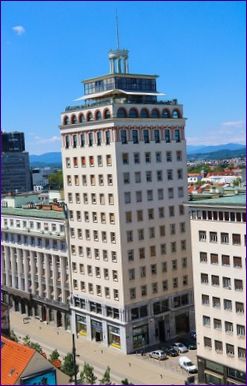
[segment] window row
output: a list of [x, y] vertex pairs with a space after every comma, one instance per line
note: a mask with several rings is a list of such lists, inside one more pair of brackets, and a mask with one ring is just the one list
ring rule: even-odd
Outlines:
[[[80, 203], [87, 204], [98, 205], [96, 204], [103, 205], [114, 205], [114, 195], [110, 193], [106, 195], [102, 193], [99, 194], [93, 193], [90, 195], [87, 193], [83, 193], [82, 196], [82, 201], [81, 200], [81, 193], [75, 193], [75, 201], [78, 205]], [[69, 211], [70, 215], [70, 220], [74, 220], [76, 217], [77, 221], [82, 221], [82, 212], [80, 211], [75, 211], [75, 217], [72, 210]], [[69, 195], [68, 196], [68, 197], [70, 203], [73, 196]], [[89, 200], [89, 196], [90, 198], [90, 203]]]
[[112, 280], [117, 282], [118, 280], [118, 271], [116, 270], [110, 270], [107, 268], [101, 269], [103, 268], [98, 267], [94, 267], [91, 265], [85, 265], [81, 263], [79, 264], [75, 263], [77, 262], [72, 262], [72, 271], [73, 273], [77, 273], [79, 267], [79, 273], [83, 275], [85, 274], [89, 276], [96, 276], [94, 277], [99, 278], [103, 277], [106, 280]]
[[9, 218], [5, 218], [3, 219], [4, 223], [4, 227], [18, 228], [25, 229], [29, 229], [35, 231], [44, 231], [49, 232], [47, 231], [54, 232], [59, 232], [63, 233], [64, 231], [64, 225], [60, 224], [44, 222], [29, 220], [22, 220]]
[[[161, 163], [162, 161], [162, 153], [160, 150], [159, 152], [155, 152], [154, 154], [150, 152], [145, 152], [141, 156], [141, 153], [137, 152], [132, 153], [134, 154], [126, 153], [122, 153], [122, 163], [125, 165], [132, 164], [132, 162], [135, 164], [143, 164], [143, 162], [148, 163], [152, 163], [152, 158], [154, 155], [154, 159], [156, 163]], [[173, 162], [172, 152], [167, 150], [166, 155], [166, 162]], [[176, 151], [176, 160], [178, 161], [182, 161], [182, 151]], [[144, 160], [142, 160], [143, 155], [144, 156]], [[134, 158], [131, 160], [132, 156]]]
[[21, 245], [30, 246], [41, 248], [57, 250], [65, 251], [66, 249], [66, 245], [64, 241], [49, 238], [43, 237], [38, 237], [19, 234], [10, 233], [4, 232], [2, 238], [2, 240], [8, 242]]
[[192, 210], [191, 213], [191, 219], [208, 220], [234, 222], [246, 222], [246, 213], [244, 212], [215, 211], [197, 210]]
[[[159, 264], [151, 264], [148, 268], [147, 266], [143, 266], [139, 267], [139, 269], [132, 268], [128, 270], [128, 278], [130, 281], [142, 278], [146, 278], [147, 276], [160, 274], [160, 272], [164, 273], [167, 272], [167, 262], [163, 262]], [[177, 264], [177, 260], [172, 260], [171, 263], [171, 270], [176, 271], [178, 267]], [[183, 285], [187, 285], [188, 283], [188, 276], [184, 274], [183, 279]]]
[[[100, 241], [104, 243], [107, 243], [107, 235], [108, 233], [106, 231], [102, 231], [100, 232], [96, 230], [90, 231], [89, 229], [85, 229], [85, 240], [86, 240], [90, 241], [91, 239], [94, 241]], [[109, 235], [108, 234], [109, 240], [110, 242], [114, 244], [116, 243], [116, 236], [115, 232], [110, 232]], [[71, 245], [71, 250], [72, 254], [76, 254], [76, 249], [75, 245]], [[82, 256], [83, 256], [83, 247], [81, 246], [78, 247], [81, 248], [79, 255]]]
[[[81, 175], [81, 184], [84, 186], [90, 185], [93, 186], [99, 185], [100, 186], [104, 186], [104, 182], [106, 182], [108, 186], [112, 186], [113, 184], [113, 179], [112, 174], [108, 174], [105, 176], [101, 174], [97, 176], [92, 174], [90, 175]], [[72, 180], [72, 176], [67, 176], [67, 184], [68, 186], [72, 186], [72, 181], [73, 181], [75, 186], [79, 186], [80, 184], [80, 178], [78, 175], [74, 175]], [[74, 182], [73, 180], [74, 178]]]
[[236, 324], [235, 327], [236, 331], [234, 331], [234, 324], [231, 322], [227, 321], [223, 321], [223, 323], [221, 319], [212, 318], [211, 316], [203, 315], [202, 318], [202, 323], [204, 327], [209, 327], [213, 326], [214, 329], [220, 330], [224, 330], [226, 333], [231, 334], [235, 333], [237, 336], [244, 337], [245, 335], [245, 326], [243, 325]]
[[[103, 212], [97, 213], [99, 212], [92, 212], [91, 215], [91, 220], [94, 224], [95, 223], [101, 222], [99, 223], [104, 224], [108, 223], [111, 224], [115, 224], [115, 214], [113, 213], [109, 213], [107, 214]], [[84, 211], [83, 214], [83, 218], [84, 222], [90, 222], [90, 216], [88, 211]], [[83, 238], [82, 229], [78, 229], [77, 232], [77, 237], [81, 239]], [[74, 228], [70, 228], [70, 234], [73, 239], [76, 235], [75, 234], [75, 230]], [[107, 218], [108, 216], [108, 220]]]
[[[157, 292], [166, 291], [168, 290], [168, 280], [164, 280], [160, 283], [157, 282], [149, 283], [149, 285], [143, 285], [138, 288], [134, 287], [129, 289], [129, 296], [130, 300], [138, 299], [140, 296], [143, 297], [153, 294], [152, 295], [159, 293]], [[187, 286], [188, 284], [188, 277], [186, 274], [185, 276], [178, 278], [176, 277], [171, 279], [172, 286], [170, 286], [174, 289], [176, 289], [180, 286]], [[181, 283], [178, 283], [180, 279]]]
[[118, 140], [123, 144], [128, 144], [128, 142], [132, 142], [134, 144], [138, 144], [139, 142], [143, 142], [147, 144], [151, 142], [157, 143], [161, 143], [162, 140], [166, 143], [170, 143], [173, 139], [177, 143], [181, 142], [182, 137], [182, 133], [180, 129], [176, 129], [172, 130], [168, 129], [163, 130], [161, 129], [132, 129], [131, 131], [124, 129], [120, 129], [119, 136]]
[[90, 294], [94, 294], [98, 296], [103, 296], [109, 299], [111, 298], [116, 301], [119, 301], [119, 290], [115, 289], [112, 290], [108, 287], [103, 287], [100, 285], [96, 285], [92, 283], [87, 283], [83, 281], [79, 281], [75, 279], [73, 279], [73, 289], [76, 290], [89, 293]]
[[[131, 204], [132, 199], [134, 203], [139, 203], [145, 201], [154, 201], [155, 199], [159, 200], [163, 200], [166, 199], [163, 188], [158, 188], [155, 195], [153, 189], [146, 190], [145, 196], [143, 190], [138, 191], [134, 192], [124, 192], [124, 203], [127, 204]], [[178, 187], [177, 190], [177, 194], [178, 198], [183, 198], [184, 196], [184, 188], [182, 187]], [[168, 187], [168, 198], [173, 200], [174, 196], [174, 190], [173, 188], [169, 189]], [[170, 206], [169, 209], [170, 217], [174, 216], [174, 211], [173, 206]]]
[[[235, 268], [242, 268], [242, 257], [237, 256], [233, 256], [232, 259], [232, 266]], [[224, 266], [230, 266], [230, 256], [228, 255], [221, 255], [221, 265]], [[219, 263], [219, 258], [218, 254], [212, 253], [210, 255], [209, 253], [210, 259], [210, 263], [213, 264], [218, 265]], [[208, 261], [208, 253], [206, 252], [200, 252], [200, 262], [203, 263], [207, 263]]]
[[[227, 356], [234, 357], [235, 355], [235, 349], [234, 345], [226, 343], [225, 344], [225, 352]], [[224, 343], [222, 341], [214, 340], [214, 348], [216, 352], [223, 353], [223, 345]], [[246, 349], [239, 347], [237, 347], [237, 355], [239, 359], [245, 360], [246, 358]], [[204, 347], [208, 349], [212, 349], [212, 339], [208, 337], [204, 337]]]
[[[105, 307], [100, 304], [101, 303], [91, 302], [92, 301], [86, 302], [86, 300], [85, 299], [74, 296], [73, 301], [74, 299], [74, 306], [85, 310], [86, 309], [91, 312], [94, 312], [99, 314], [103, 314], [104, 312], [104, 307], [105, 309], [105, 314], [107, 317], [111, 317], [115, 319], [119, 319], [120, 317], [119, 309], [107, 306]], [[108, 292], [107, 289], [106, 292]], [[107, 288], [109, 287], [104, 287]]]
[[[224, 309], [229, 311], [233, 311], [233, 304], [232, 300], [228, 299], [223, 299], [223, 300], [218, 297], [214, 297], [214, 295], [211, 300], [211, 304], [213, 308], [221, 308], [221, 302], [223, 305]], [[235, 302], [235, 307], [234, 311], [237, 313], [242, 314], [245, 312], [244, 307], [244, 303], [240, 302]], [[210, 299], [209, 295], [203, 294], [202, 295], [202, 305], [209, 306], [210, 306]]]
[[[134, 262], [137, 254], [140, 260], [141, 259], [145, 258], [145, 248], [139, 248], [137, 252], [133, 249], [127, 250], [127, 256], [128, 262]], [[174, 258], [171, 262], [171, 267], [174, 271], [178, 269], [178, 260]], [[162, 274], [163, 273], [167, 272], [168, 267], [167, 266], [167, 262], [161, 262], [161, 264], [159, 268], [161, 269]], [[181, 260], [181, 268], [187, 268], [188, 263], [187, 258], [188, 257], [182, 257]], [[161, 255], [166, 254], [166, 244], [161, 244], [160, 247], [160, 253]], [[140, 268], [140, 277], [145, 277], [146, 275], [146, 267], [144, 266]]]
[[[116, 117], [119, 118], [148, 118], [157, 119], [162, 118], [171, 119], [171, 118], [175, 119], [182, 118], [181, 110], [177, 109], [174, 109], [171, 111], [167, 109], [160, 110], [156, 108], [150, 110], [146, 108], [142, 108], [140, 111], [136, 108], [130, 108], [128, 112], [126, 108], [121, 107], [117, 110]], [[68, 125], [100, 120], [105, 119], [111, 119], [111, 113], [109, 109], [104, 109], [103, 111], [97, 110], [93, 112], [89, 111], [86, 113], [73, 114], [70, 116], [64, 114], [63, 121], [63, 125]]]
[[[150, 246], [149, 249], [149, 256], [152, 257], [156, 257], [160, 255], [164, 255], [168, 253], [169, 253], [167, 250], [167, 246], [165, 243], [161, 244], [160, 243], [160, 248], [158, 252], [157, 248], [158, 249], [155, 245]], [[178, 242], [175, 241], [170, 243], [170, 253], [174, 253], [178, 251]], [[133, 235], [133, 231], [126, 231], [126, 239], [128, 243], [133, 242], [134, 240]], [[143, 259], [146, 257], [146, 253], [145, 248], [139, 248], [139, 258]], [[186, 240], [181, 240], [180, 243], [180, 250], [182, 251], [186, 251]], [[142, 239], [142, 235], [138, 234], [139, 241], [140, 240], [144, 240], [144, 236]]]
[[[72, 158], [73, 162], [73, 167], [84, 167], [88, 166], [93, 167], [95, 166], [102, 167], [104, 166], [103, 160], [103, 156], [101, 155], [96, 156], [98, 157], [92, 156], [87, 156], [89, 157], [84, 156], [80, 157], [81, 158], [75, 157]], [[108, 153], [105, 157], [105, 166], [112, 166], [112, 156], [109, 154]], [[71, 158], [66, 157], [65, 160], [66, 167], [69, 168], [71, 167]], [[96, 163], [97, 160], [97, 165]], [[79, 158], [79, 162], [78, 160]]]
[[72, 254], [74, 255], [83, 256], [81, 257], [85, 256], [88, 258], [92, 258], [93, 256], [96, 260], [100, 260], [101, 257], [104, 262], [110, 261], [108, 260], [111, 259], [111, 262], [117, 263], [117, 255], [116, 251], [101, 250], [97, 248], [93, 248], [87, 247], [85, 249], [85, 255], [84, 252], [84, 247], [82, 246], [78, 246], [77, 249], [77, 254], [76, 251], [76, 246], [72, 245], [71, 247], [73, 251]]
[[[220, 286], [220, 279], [222, 282], [222, 286], [223, 288], [231, 290], [232, 288], [233, 282], [234, 284], [234, 289], [238, 291], [242, 291], [243, 289], [243, 280], [238, 279], [234, 279], [234, 280], [229, 277], [224, 277], [220, 278], [220, 276], [216, 275], [211, 275], [211, 285], [214, 286]], [[209, 284], [209, 275], [205, 273], [201, 273], [201, 283], [204, 284]]]
[[[166, 229], [165, 225], [160, 225], [157, 232], [157, 227], [153, 227], [138, 229], [136, 231], [136, 239], [140, 241], [142, 240], [153, 239], [157, 237], [162, 237], [166, 236]], [[175, 235], [176, 233], [176, 224], [170, 224], [169, 229], [169, 235]], [[180, 223], [180, 230], [183, 234], [185, 230], [184, 225], [186, 223]], [[128, 240], [132, 242], [133, 237], [133, 233], [131, 236], [128, 232]], [[126, 231], [129, 232], [131, 231]]]
[[[131, 174], [133, 173], [125, 172], [124, 172], [122, 176], [124, 185], [125, 184], [129, 184], [135, 182], [135, 183], [148, 182], [158, 182], [170, 180], [173, 180], [173, 171], [171, 170], [167, 170], [166, 176], [163, 172], [163, 170], [157, 170], [156, 172], [148, 171], [142, 173], [138, 171], [139, 172], [135, 172], [131, 180]], [[183, 174], [182, 169], [178, 169], [180, 170], [177, 170], [177, 179], [183, 179]], [[173, 188], [170, 188], [171, 191], [173, 191]], [[169, 188], [168, 191], [169, 193]]]
[[[231, 243], [233, 245], [241, 245], [241, 236], [242, 235], [233, 233], [232, 235], [227, 234], [229, 233], [222, 232], [218, 234], [218, 232], [208, 232], [200, 230], [199, 230], [198, 234], [200, 243], [201, 242], [207, 242], [207, 233], [209, 233], [208, 237], [208, 241], [212, 243], [217, 243], [218, 241], [222, 244], [229, 244]], [[231, 236], [231, 240], [230, 238]]]

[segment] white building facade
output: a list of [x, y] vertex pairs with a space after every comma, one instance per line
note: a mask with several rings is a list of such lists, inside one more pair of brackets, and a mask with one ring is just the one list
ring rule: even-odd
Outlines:
[[[86, 105], [66, 108], [61, 117], [62, 152], [65, 200], [68, 204], [69, 216], [73, 292], [72, 321], [77, 334], [119, 349], [126, 353], [132, 352], [169, 339], [194, 327], [190, 238], [188, 219], [183, 203], [187, 199], [186, 152], [185, 146], [183, 108], [177, 101], [157, 102], [156, 75], [139, 75], [127, 73], [128, 69], [126, 51], [110, 51], [111, 74], [84, 81]], [[124, 73], [118, 72], [122, 68]]]
[[245, 384], [246, 336], [245, 322], [246, 296], [245, 240], [246, 234], [246, 199], [245, 194], [212, 199], [200, 200], [190, 203], [193, 266], [194, 284], [194, 291], [198, 355], [199, 382], [205, 384]]
[[66, 219], [63, 211], [7, 207], [2, 209], [1, 219], [2, 223], [1, 270], [1, 290], [2, 300], [13, 307], [15, 311], [20, 312], [24, 315], [38, 318], [44, 322], [51, 323], [58, 327], [62, 326], [66, 329], [70, 329], [70, 312], [69, 308], [70, 300], [70, 286], [69, 263], [67, 243], [67, 230]]

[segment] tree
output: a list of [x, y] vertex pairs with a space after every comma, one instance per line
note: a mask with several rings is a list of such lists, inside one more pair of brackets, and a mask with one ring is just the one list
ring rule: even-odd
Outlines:
[[50, 188], [50, 189], [54, 189], [58, 190], [63, 189], [63, 177], [62, 170], [60, 170], [55, 173], [50, 174], [48, 177], [48, 181]]
[[109, 385], [111, 384], [110, 373], [110, 368], [108, 365], [107, 367], [104, 374], [102, 379], [100, 380], [100, 384], [104, 384]]
[[12, 329], [10, 332], [10, 339], [18, 343], [19, 341], [18, 337], [17, 336]]
[[68, 353], [65, 357], [61, 369], [63, 372], [71, 377], [75, 374], [75, 371], [76, 369], [76, 373], [78, 373], [79, 367], [77, 364], [75, 369], [75, 367], [73, 356], [73, 354], [72, 353]]
[[29, 343], [31, 344], [28, 344], [29, 347], [34, 349], [41, 354], [43, 351], [41, 346], [40, 345], [40, 344], [32, 342]]
[[59, 359], [60, 355], [58, 351], [57, 350], [56, 348], [50, 355], [50, 358], [49, 359], [51, 362], [55, 360]]
[[30, 337], [31, 336], [27, 335], [23, 338], [23, 341], [24, 345], [30, 346], [31, 340], [30, 342]]
[[122, 379], [121, 384], [125, 385], [129, 385], [130, 384], [127, 378], [123, 379], [123, 381]]
[[94, 374], [94, 368], [87, 363], [84, 363], [83, 371], [80, 374], [80, 383], [83, 384], [90, 384], [92, 385], [96, 383], [97, 378]]

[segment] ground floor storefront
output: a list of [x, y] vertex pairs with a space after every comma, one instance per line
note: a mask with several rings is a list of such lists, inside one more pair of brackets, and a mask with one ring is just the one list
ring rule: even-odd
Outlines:
[[238, 370], [204, 358], [198, 356], [198, 377], [199, 383], [204, 384], [211, 384], [216, 385], [220, 384], [237, 385], [241, 385], [245, 384], [246, 378], [246, 372]]
[[62, 327], [66, 330], [71, 330], [71, 324], [70, 311], [68, 305], [60, 305], [59, 302], [55, 302], [52, 305], [52, 301], [46, 302], [45, 299], [40, 299], [22, 291], [12, 289], [8, 291], [2, 291], [2, 298], [7, 305], [16, 312], [20, 312], [23, 316], [23, 320], [25, 323], [25, 317], [32, 317], [38, 319], [42, 322], [45, 322], [56, 326], [57, 327]]
[[127, 353], [145, 350], [154, 345], [168, 341], [181, 335], [185, 334], [194, 329], [194, 313], [192, 308], [188, 307], [186, 309], [173, 311], [168, 311], [152, 317], [145, 317], [138, 320], [127, 322], [116, 320], [110, 320], [102, 315], [96, 315], [92, 313], [80, 311], [73, 309], [71, 315], [72, 331], [75, 331], [78, 338], [86, 339], [101, 343], [104, 345], [113, 347]]

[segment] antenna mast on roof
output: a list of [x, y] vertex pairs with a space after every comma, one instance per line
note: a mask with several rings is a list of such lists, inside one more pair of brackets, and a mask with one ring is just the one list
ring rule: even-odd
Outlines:
[[119, 41], [119, 34], [118, 21], [117, 8], [116, 10], [116, 31], [117, 45], [117, 46], [118, 51], [120, 46]]

